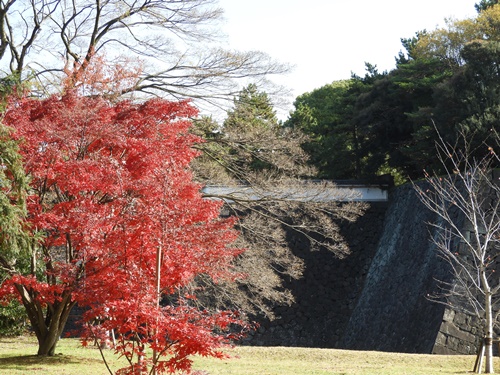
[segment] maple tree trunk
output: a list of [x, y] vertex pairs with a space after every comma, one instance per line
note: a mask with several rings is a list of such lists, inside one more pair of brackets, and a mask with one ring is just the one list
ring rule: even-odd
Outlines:
[[69, 317], [69, 314], [72, 308], [75, 304], [75, 302], [71, 302], [69, 296], [61, 301], [61, 302], [54, 306], [54, 315], [48, 315], [45, 321], [45, 330], [41, 331], [36, 331], [39, 345], [37, 356], [53, 356], [55, 353], [55, 349]]
[[38, 337], [37, 336], [39, 345], [37, 355], [40, 356], [52, 356], [55, 354], [55, 350], [57, 343], [59, 339], [59, 335], [57, 335], [52, 329], [52, 332], [48, 332], [48, 334], [44, 337]]
[[23, 285], [15, 285], [20, 294], [29, 319], [37, 338], [39, 346], [37, 356], [53, 356], [55, 353], [55, 348], [67, 322], [71, 310], [77, 302], [71, 301], [71, 293], [67, 292], [62, 295], [60, 300], [53, 304], [48, 304], [46, 311], [44, 315], [44, 309], [41, 304], [32, 299], [28, 290]]

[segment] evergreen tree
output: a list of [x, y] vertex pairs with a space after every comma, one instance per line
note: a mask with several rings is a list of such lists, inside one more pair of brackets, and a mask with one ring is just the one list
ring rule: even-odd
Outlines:
[[311, 139], [303, 145], [304, 150], [310, 155], [310, 161], [318, 170], [320, 178], [339, 179], [359, 178], [361, 174], [360, 141], [356, 126], [353, 122], [353, 109], [357, 98], [364, 85], [361, 79], [353, 78], [349, 80], [336, 81], [299, 96], [294, 103], [295, 108], [284, 125], [299, 129], [307, 134]]
[[260, 92], [255, 84], [251, 84], [241, 90], [237, 98], [234, 99], [234, 104], [233, 109], [228, 112], [228, 116], [224, 122], [224, 128], [228, 129], [229, 128], [233, 129], [243, 126], [247, 128], [252, 127], [273, 128], [278, 126], [278, 120], [271, 101], [266, 92]]
[[[230, 151], [234, 157], [235, 165], [244, 169], [248, 168], [253, 171], [258, 171], [275, 168], [272, 159], [273, 149], [276, 145], [272, 143], [268, 144], [262, 141], [271, 137], [275, 139], [279, 137], [282, 127], [277, 118], [275, 110], [267, 93], [259, 91], [256, 85], [250, 84], [242, 90], [234, 100], [234, 104], [233, 109], [229, 111], [226, 119], [223, 124], [223, 130], [224, 134], [232, 134], [236, 135], [240, 142], [238, 149]], [[242, 182], [248, 182], [241, 179]]]
[[475, 156], [474, 151], [492, 134], [492, 130], [497, 129], [500, 116], [500, 93], [498, 89], [500, 85], [499, 71], [500, 57], [500, 42], [492, 40], [493, 41], [478, 41], [467, 44], [463, 49], [462, 54], [466, 64], [444, 84], [440, 86], [436, 92], [436, 106], [434, 110], [436, 126], [446, 141], [452, 144], [464, 140], [458, 135], [462, 133], [467, 134], [467, 140], [471, 148], [471, 155]]
[[[26, 200], [28, 191], [27, 178], [24, 171], [18, 147], [18, 143], [11, 138], [11, 129], [0, 123], [0, 187], [0, 243], [0, 284], [14, 272], [36, 267], [36, 265], [25, 262], [20, 254], [26, 253], [30, 251], [32, 240], [27, 233], [24, 221], [26, 217]], [[11, 303], [1, 308], [0, 319], [0, 334], [18, 334], [23, 329], [26, 318], [26, 314], [17, 301], [12, 301]]]
[[12, 129], [0, 123], [0, 185], [3, 189], [0, 189], [0, 250], [2, 255], [0, 258], [0, 266], [2, 270], [9, 269], [6, 265], [15, 261], [15, 256], [20, 252], [26, 250], [29, 239], [23, 223], [27, 213], [26, 208], [26, 202], [28, 191], [28, 179], [23, 168], [22, 158], [19, 152], [18, 142], [11, 138]]
[[480, 2], [475, 4], [475, 8], [478, 13], [479, 13], [484, 10], [497, 4], [498, 4], [498, 0], [481, 0]]

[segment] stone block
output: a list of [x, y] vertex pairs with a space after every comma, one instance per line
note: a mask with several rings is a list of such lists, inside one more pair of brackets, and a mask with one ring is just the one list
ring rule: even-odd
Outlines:
[[444, 322], [441, 327], [440, 331], [446, 335], [448, 336], [448, 342], [453, 341], [451, 338], [454, 338], [468, 342], [473, 343], [476, 341], [476, 337], [470, 333], [465, 331], [460, 330], [455, 324], [448, 322]]
[[437, 345], [433, 347], [432, 354], [443, 355], [453, 355], [457, 354], [456, 352], [447, 347]]
[[449, 322], [453, 322], [455, 315], [455, 311], [454, 311], [450, 309], [446, 308], [443, 315], [443, 321]]
[[465, 354], [475, 354], [475, 346], [468, 342], [460, 342], [458, 346], [458, 353]]
[[457, 339], [459, 338], [449, 336], [447, 342], [447, 348], [455, 352], [457, 352], [461, 343], [460, 339]]
[[455, 315], [453, 322], [458, 326], [463, 327], [467, 326], [468, 322], [467, 315], [463, 313], [459, 312], [456, 312]]
[[445, 347], [447, 342], [447, 336], [441, 332], [438, 332], [435, 343], [435, 345], [440, 346], [441, 346]]

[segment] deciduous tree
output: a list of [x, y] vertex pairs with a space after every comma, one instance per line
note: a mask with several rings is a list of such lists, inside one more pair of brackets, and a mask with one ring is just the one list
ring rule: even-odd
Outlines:
[[269, 97], [252, 85], [244, 89], [234, 101], [234, 107], [222, 125], [208, 118], [196, 121], [194, 130], [207, 141], [196, 146], [204, 153], [193, 162], [196, 178], [209, 185], [204, 194], [207, 198], [223, 200], [227, 203], [225, 213], [237, 218], [237, 226], [243, 234], [237, 239], [240, 246], [247, 249], [237, 260], [238, 266], [248, 277], [211, 294], [220, 306], [235, 305], [251, 314], [262, 314], [272, 317], [272, 307], [277, 303], [290, 303], [293, 297], [283, 286], [284, 279], [301, 277], [303, 267], [302, 261], [293, 255], [293, 249], [288, 242], [289, 234], [293, 233], [302, 235], [314, 250], [320, 247], [331, 251], [341, 258], [350, 252], [340, 234], [338, 223], [342, 220], [355, 221], [367, 206], [362, 203], [343, 201], [356, 198], [338, 189], [330, 182], [313, 180], [317, 173], [308, 163], [308, 158], [301, 146], [308, 138], [298, 129], [282, 126], [276, 118]]
[[[89, 334], [99, 337], [101, 332], [113, 329], [119, 336], [116, 350], [128, 360], [130, 366], [120, 373], [140, 373], [149, 367], [158, 372], [184, 370], [190, 367], [189, 354], [221, 356], [217, 349], [233, 336], [228, 327], [239, 320], [232, 312], [199, 310], [195, 307], [196, 291], [187, 296], [182, 290], [198, 276], [212, 279], [214, 283], [232, 280], [240, 275], [235, 272], [232, 263], [241, 250], [230, 245], [237, 237], [233, 220], [219, 218], [221, 202], [203, 199], [200, 192], [201, 186], [192, 181], [189, 163], [197, 153], [191, 146], [200, 139], [189, 133], [190, 118], [197, 112], [189, 103], [151, 100], [139, 105], [124, 101], [113, 104], [99, 96], [83, 97], [70, 90], [63, 97], [55, 96], [42, 100], [24, 98], [11, 102], [3, 122], [14, 127], [33, 192], [28, 201], [30, 230], [43, 235], [43, 240], [15, 256], [17, 260], [26, 259], [31, 265], [27, 270], [19, 267], [2, 253], [2, 264], [11, 276], [1, 287], [3, 299], [19, 297], [26, 309], [39, 343], [38, 355], [52, 355], [72, 307], [76, 302], [87, 309], [84, 316]], [[145, 350], [149, 347], [155, 351], [153, 357], [148, 357]]]
[[40, 83], [33, 87], [46, 92], [53, 90], [61, 81], [65, 67], [76, 65], [79, 71], [85, 70], [92, 59], [104, 55], [123, 66], [133, 63], [141, 66], [142, 74], [127, 86], [119, 88], [122, 93], [133, 91], [173, 98], [192, 98], [213, 102], [222, 98], [231, 99], [236, 90], [236, 81], [240, 78], [259, 79], [273, 74], [282, 73], [288, 69], [286, 65], [275, 62], [267, 55], [259, 51], [241, 52], [225, 49], [220, 42], [222, 33], [217, 26], [223, 13], [214, 0], [143, 0], [139, 1], [107, 0], [74, 0], [68, 1], [56, 0], [46, 1], [7, 0], [0, 3], [0, 63], [4, 70], [16, 74], [23, 80], [29, 78]]
[[455, 69], [465, 63], [464, 57], [461, 50], [470, 42], [490, 40], [499, 40], [500, 36], [498, 27], [500, 20], [500, 5], [495, 1], [487, 1], [481, 3], [478, 15], [474, 17], [463, 19], [447, 19], [445, 27], [426, 32], [420, 35], [417, 42], [413, 48], [413, 54], [415, 58], [437, 58], [448, 63], [451, 68]]
[[461, 309], [468, 313], [477, 317], [482, 324], [486, 358], [486, 373], [494, 373], [492, 350], [495, 326], [500, 312], [500, 285], [497, 274], [497, 259], [500, 243], [500, 202], [498, 198], [500, 191], [498, 176], [492, 169], [492, 162], [499, 159], [494, 149], [498, 146], [492, 138], [486, 140], [482, 148], [483, 155], [480, 159], [471, 154], [467, 144], [468, 135], [464, 133], [463, 148], [446, 142], [441, 138], [437, 146], [439, 159], [446, 173], [443, 177], [427, 174], [428, 189], [420, 185], [414, 185], [424, 205], [438, 216], [438, 220], [431, 224], [436, 230], [433, 240], [441, 256], [450, 264], [453, 275], [453, 282], [442, 282], [443, 293], [436, 295], [437, 301], [450, 305], [452, 309]]

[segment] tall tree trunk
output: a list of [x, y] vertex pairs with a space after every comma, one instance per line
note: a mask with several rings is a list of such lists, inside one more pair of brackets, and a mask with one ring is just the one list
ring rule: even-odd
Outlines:
[[71, 310], [76, 303], [77, 302], [71, 301], [71, 294], [67, 293], [63, 297], [61, 301], [53, 305], [53, 313], [49, 315], [49, 311], [47, 314], [46, 323], [46, 334], [42, 337], [38, 338], [39, 345], [38, 354], [40, 356], [54, 356], [56, 346], [61, 336], [70, 314]]
[[40, 356], [52, 356], [55, 354], [55, 350], [57, 343], [59, 339], [59, 336], [53, 334], [53, 332], [49, 332], [49, 334], [44, 337], [38, 337], [38, 345], [39, 343], [37, 355]]

